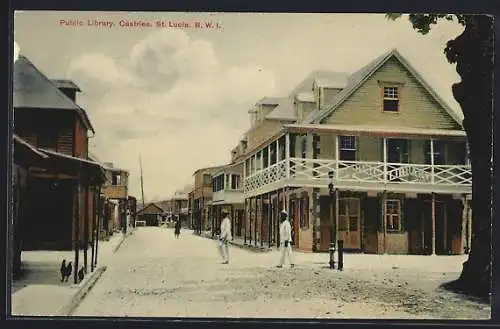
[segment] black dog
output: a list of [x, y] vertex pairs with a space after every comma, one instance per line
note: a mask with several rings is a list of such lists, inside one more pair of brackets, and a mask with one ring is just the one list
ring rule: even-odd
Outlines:
[[84, 272], [84, 268], [82, 265], [82, 267], [78, 272], [78, 279], [79, 281], [78, 280], [79, 283], [83, 281], [85, 275]]
[[72, 273], [72, 262], [68, 262], [68, 264], [65, 269], [64, 273], [65, 279], [65, 280], [67, 283], [70, 276]]

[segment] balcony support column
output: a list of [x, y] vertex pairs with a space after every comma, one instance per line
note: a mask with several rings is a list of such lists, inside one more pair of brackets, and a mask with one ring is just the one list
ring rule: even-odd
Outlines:
[[277, 163], [281, 160], [280, 157], [280, 147], [279, 138], [278, 138], [275, 143], [276, 151], [276, 163]]
[[383, 140], [383, 157], [384, 169], [383, 167], [384, 173], [384, 182], [387, 183], [387, 147], [387, 138], [384, 137]]
[[431, 222], [432, 228], [431, 247], [431, 255], [435, 255], [436, 239], [436, 224], [435, 219], [436, 211], [436, 197], [435, 193], [432, 193], [431, 210]]
[[244, 201], [244, 245], [248, 244], [247, 243], [247, 233], [248, 217], [248, 207], [247, 198], [245, 198]]
[[290, 135], [291, 134], [287, 133], [285, 135], [285, 151], [286, 169], [286, 178], [289, 179], [290, 177]]
[[258, 211], [259, 210], [258, 206], [258, 202], [259, 196], [256, 196], [254, 199], [255, 206], [254, 215], [254, 245], [257, 246], [257, 241], [258, 243], [257, 236], [258, 238], [257, 231]]
[[271, 193], [269, 193], [267, 194], [268, 200], [267, 216], [268, 222], [268, 247], [271, 248], [272, 232], [273, 223], [272, 220], [272, 204]]
[[267, 147], [268, 158], [267, 162], [267, 166], [270, 167], [271, 165], [271, 145], [270, 143]]
[[430, 142], [430, 155], [431, 173], [431, 182], [433, 185], [435, 181], [434, 166], [434, 141], [431, 137]]
[[340, 157], [339, 150], [339, 135], [336, 135], [335, 138], [335, 181], [337, 181], [339, 177], [338, 178], [339, 166]]

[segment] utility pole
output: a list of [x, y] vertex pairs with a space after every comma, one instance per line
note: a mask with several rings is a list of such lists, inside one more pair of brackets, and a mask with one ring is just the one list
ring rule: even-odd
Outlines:
[[145, 207], [144, 191], [143, 184], [143, 175], [142, 164], [142, 160], [141, 155], [139, 155], [140, 169], [140, 180], [141, 186], [142, 204], [142, 209], [146, 208]]

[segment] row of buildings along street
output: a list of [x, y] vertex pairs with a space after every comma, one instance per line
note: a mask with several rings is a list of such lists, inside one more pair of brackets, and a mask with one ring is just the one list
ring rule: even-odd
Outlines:
[[219, 226], [221, 209], [227, 209], [231, 215], [233, 236], [248, 245], [275, 246], [278, 239], [278, 212], [285, 208], [291, 216], [294, 249], [308, 251], [328, 251], [331, 243], [341, 239], [346, 250], [369, 253], [390, 254], [454, 255], [468, 253], [471, 241], [471, 190], [472, 180], [465, 133], [460, 120], [397, 49], [391, 49], [351, 74], [322, 71], [313, 72], [284, 97], [264, 96], [249, 111], [251, 126], [230, 152], [232, 162], [214, 167], [201, 168], [194, 172], [194, 188], [189, 194], [189, 221], [185, 224], [199, 233], [215, 232]]
[[[50, 79], [25, 56], [20, 55], [14, 65], [14, 133], [13, 137], [14, 153], [13, 180], [13, 240], [12, 267], [14, 279], [23, 281], [29, 274], [22, 256], [25, 252], [40, 251], [75, 251], [67, 261], [72, 261], [74, 269], [72, 281], [77, 282], [77, 271], [83, 267], [86, 273], [93, 271], [98, 261], [99, 241], [105, 241], [116, 232], [126, 232], [133, 223], [136, 213], [136, 198], [128, 193], [129, 172], [111, 163], [102, 162], [89, 152], [89, 141], [96, 132], [86, 111], [78, 105], [77, 95], [81, 90], [74, 81], [63, 79]], [[62, 258], [53, 266], [57, 269]]]

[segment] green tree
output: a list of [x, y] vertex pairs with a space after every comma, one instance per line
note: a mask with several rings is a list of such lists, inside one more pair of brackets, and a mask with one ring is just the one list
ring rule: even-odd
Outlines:
[[[462, 81], [453, 85], [452, 89], [454, 97], [460, 105], [464, 116], [463, 125], [467, 135], [470, 151], [472, 178], [472, 238], [471, 249], [468, 259], [463, 265], [463, 269], [459, 278], [442, 286], [445, 288], [483, 298], [488, 298], [491, 290], [491, 231], [492, 173], [492, 132], [493, 62], [493, 21], [491, 17], [486, 15], [427, 14], [409, 14], [408, 17], [415, 30], [424, 35], [430, 31], [432, 26], [443, 20], [456, 21], [465, 27], [463, 33], [448, 42], [444, 50], [447, 60], [451, 63], [456, 63], [456, 70]], [[392, 14], [386, 14], [387, 19], [396, 20], [403, 14]]]

